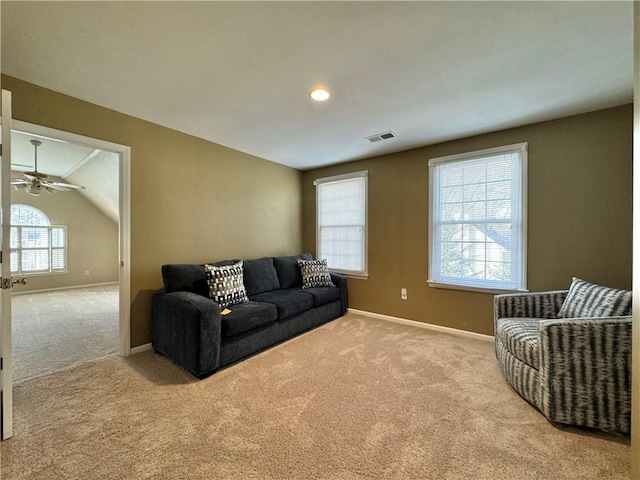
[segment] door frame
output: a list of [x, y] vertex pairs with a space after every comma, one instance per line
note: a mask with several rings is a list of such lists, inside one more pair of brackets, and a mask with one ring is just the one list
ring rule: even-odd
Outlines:
[[0, 211], [2, 215], [0, 250], [5, 253], [3, 262], [0, 262], [0, 277], [10, 280], [7, 287], [0, 290], [0, 309], [1, 343], [0, 356], [1, 383], [0, 392], [1, 398], [2, 420], [1, 431], [3, 440], [13, 437], [13, 385], [12, 352], [11, 293], [12, 281], [9, 258], [10, 245], [9, 238], [10, 227], [9, 220], [10, 215], [6, 213], [6, 207], [10, 208], [11, 199], [10, 182], [11, 171], [10, 167], [11, 159], [12, 106], [12, 92], [5, 90], [1, 90], [2, 97], [0, 117], [2, 132], [2, 161], [0, 178], [1, 182], [0, 194], [1, 200]]
[[130, 228], [130, 193], [131, 147], [107, 141], [17, 120], [12, 120], [12, 131], [16, 131], [50, 138], [110, 152], [118, 154], [119, 158], [119, 289], [119, 355], [128, 357], [131, 353], [130, 328]]

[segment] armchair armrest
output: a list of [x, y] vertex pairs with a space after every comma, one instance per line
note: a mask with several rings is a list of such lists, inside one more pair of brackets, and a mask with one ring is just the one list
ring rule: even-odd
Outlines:
[[151, 320], [152, 347], [158, 352], [168, 357], [198, 377], [203, 377], [215, 372], [218, 366], [220, 349], [221, 327], [221, 318], [219, 305], [211, 299], [195, 293], [183, 291], [167, 293], [163, 292], [154, 294], [152, 298]]
[[500, 318], [537, 318], [544, 319], [555, 318], [564, 300], [568, 293], [568, 290], [560, 290], [558, 291], [553, 291], [530, 293], [502, 294], [494, 296], [494, 323]]
[[630, 316], [618, 317], [543, 320], [539, 323], [538, 334], [540, 349], [540, 386], [542, 403], [539, 407], [551, 421], [591, 427], [614, 432], [629, 433], [631, 404], [630, 388], [631, 384], [631, 364], [632, 322]]

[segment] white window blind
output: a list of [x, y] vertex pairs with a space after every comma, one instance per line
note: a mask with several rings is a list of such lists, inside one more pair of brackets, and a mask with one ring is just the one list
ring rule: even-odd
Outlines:
[[459, 286], [483, 290], [526, 290], [526, 166], [527, 156], [526, 143], [497, 148], [430, 160], [430, 247], [429, 284], [433, 286], [453, 287]]
[[348, 274], [365, 276], [367, 272], [367, 257], [366, 253], [367, 237], [367, 171], [325, 178], [316, 180], [317, 218], [317, 257], [321, 259], [326, 258], [329, 268], [337, 272]]

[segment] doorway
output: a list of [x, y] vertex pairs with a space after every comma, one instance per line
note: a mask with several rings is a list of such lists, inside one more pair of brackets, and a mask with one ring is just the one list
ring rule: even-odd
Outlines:
[[[99, 200], [93, 201], [94, 205], [103, 201], [102, 209], [109, 216], [117, 221], [115, 264], [115, 278], [110, 279], [97, 276], [95, 282], [87, 279], [96, 273], [88, 264], [76, 265], [74, 275], [86, 277], [76, 283], [82, 284], [79, 289], [57, 288], [39, 288], [34, 276], [35, 289], [40, 292], [25, 295], [34, 299], [31, 303], [45, 303], [54, 300], [62, 310], [67, 302], [79, 301], [75, 303], [81, 310], [83, 303], [89, 315], [97, 317], [116, 314], [117, 345], [115, 349], [121, 356], [127, 356], [131, 353], [130, 342], [130, 165], [130, 147], [19, 121], [12, 121], [12, 133], [57, 143], [61, 146], [67, 145], [90, 151], [83, 166], [85, 174], [84, 178], [78, 169], [76, 174], [68, 172], [64, 179], [69, 183], [87, 183], [90, 177], [101, 177], [103, 181], [94, 190], [102, 188], [108, 183], [105, 176], [110, 177], [112, 185], [117, 188], [116, 205], [110, 206], [103, 200], [110, 195], [104, 191], [98, 192]], [[21, 287], [15, 288], [17, 301], [11, 301], [17, 306], [24, 302], [19, 292]], [[106, 170], [96, 173], [96, 165], [106, 165], [110, 165]], [[12, 163], [22, 163], [13, 153]], [[103, 349], [96, 352], [96, 358], [106, 353]], [[64, 198], [65, 192], [54, 194], [60, 198]], [[44, 151], [40, 151], [41, 159], [45, 156]], [[91, 320], [85, 325], [91, 329]], [[69, 363], [79, 363], [72, 358]], [[88, 164], [89, 160], [93, 161], [93, 167]], [[117, 305], [113, 305], [114, 296]], [[88, 357], [80, 355], [80, 359]]]

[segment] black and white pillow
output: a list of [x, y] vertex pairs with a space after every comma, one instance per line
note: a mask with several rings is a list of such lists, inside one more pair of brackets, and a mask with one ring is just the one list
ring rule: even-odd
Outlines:
[[233, 305], [248, 302], [246, 291], [243, 280], [243, 262], [241, 261], [232, 265], [224, 266], [217, 266], [205, 264], [204, 267], [209, 288], [209, 296], [223, 308]]
[[329, 272], [326, 259], [318, 260], [308, 260], [298, 259], [297, 262], [300, 268], [303, 281], [302, 289], [318, 287], [335, 287], [331, 279], [330, 272]]
[[558, 318], [592, 318], [616, 316], [626, 316], [631, 315], [632, 303], [632, 292], [629, 291], [606, 287], [590, 283], [573, 276], [572, 284], [560, 310], [557, 315]]

